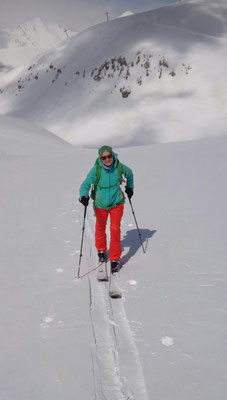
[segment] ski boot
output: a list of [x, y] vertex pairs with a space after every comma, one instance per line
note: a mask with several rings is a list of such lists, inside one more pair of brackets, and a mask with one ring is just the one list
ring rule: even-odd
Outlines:
[[118, 299], [122, 297], [121, 288], [120, 290], [119, 281], [119, 275], [118, 273], [120, 269], [120, 260], [112, 260], [111, 263], [111, 272], [110, 277], [109, 292], [109, 296], [114, 299]]
[[99, 263], [104, 263], [106, 260], [106, 256], [105, 251], [98, 251], [98, 257]]
[[98, 251], [99, 268], [98, 269], [97, 276], [97, 280], [100, 281], [108, 281], [107, 265], [106, 262], [106, 252], [104, 251]]
[[120, 266], [120, 260], [111, 260], [111, 273], [114, 274], [119, 272]]

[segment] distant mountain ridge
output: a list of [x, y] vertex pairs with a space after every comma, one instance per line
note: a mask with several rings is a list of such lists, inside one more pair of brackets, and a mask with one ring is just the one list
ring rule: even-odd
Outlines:
[[55, 24], [50, 25], [44, 24], [38, 17], [26, 22], [21, 24], [16, 28], [12, 29], [6, 28], [0, 32], [0, 46], [5, 48], [12, 47], [24, 47], [24, 46], [36, 48], [49, 48], [57, 46], [61, 42], [66, 39], [74, 35], [75, 33], [68, 29], [62, 29], [59, 25]]

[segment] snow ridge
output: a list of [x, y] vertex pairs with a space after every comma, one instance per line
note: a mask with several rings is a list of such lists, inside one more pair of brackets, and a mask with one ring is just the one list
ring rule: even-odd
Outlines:
[[118, 18], [123, 18], [129, 16], [134, 15], [134, 13], [128, 10], [129, 11], [126, 11], [119, 16]]

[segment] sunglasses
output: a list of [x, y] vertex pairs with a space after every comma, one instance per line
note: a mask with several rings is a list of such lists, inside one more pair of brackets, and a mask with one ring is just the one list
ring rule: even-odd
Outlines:
[[110, 154], [106, 156], [102, 156], [99, 158], [103, 161], [107, 160], [105, 159], [109, 159], [109, 160], [113, 158], [113, 154]]

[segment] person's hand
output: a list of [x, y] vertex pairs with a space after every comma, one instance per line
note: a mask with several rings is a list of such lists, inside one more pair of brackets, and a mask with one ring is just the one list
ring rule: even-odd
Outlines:
[[81, 196], [83, 197], [79, 198], [79, 200], [86, 208], [88, 206], [89, 202], [89, 197], [87, 196]]
[[132, 197], [134, 192], [132, 191], [134, 190], [128, 187], [125, 188], [125, 193], [126, 193], [129, 199], [131, 199], [131, 197]]

